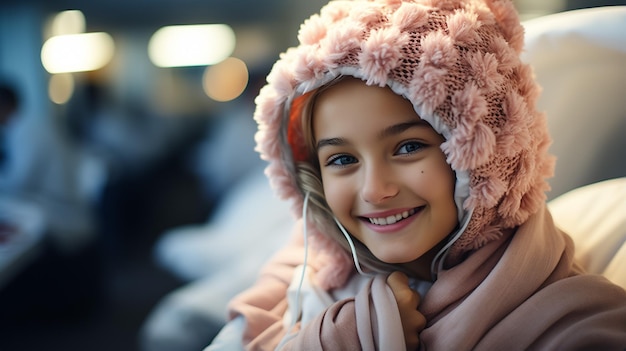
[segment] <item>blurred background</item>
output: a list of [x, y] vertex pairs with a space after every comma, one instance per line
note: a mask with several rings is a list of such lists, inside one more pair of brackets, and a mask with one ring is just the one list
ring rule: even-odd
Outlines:
[[[0, 0], [0, 350], [116, 350], [159, 349], [141, 335], [147, 320], [162, 298], [207, 273], [169, 267], [158, 253], [164, 234], [177, 228], [210, 223], [228, 193], [251, 173], [261, 174], [263, 165], [254, 151], [253, 100], [278, 54], [296, 43], [296, 33], [302, 21], [323, 6], [324, 0], [89, 0]], [[622, 1], [519, 0], [515, 3], [524, 19], [579, 8], [626, 3]]]

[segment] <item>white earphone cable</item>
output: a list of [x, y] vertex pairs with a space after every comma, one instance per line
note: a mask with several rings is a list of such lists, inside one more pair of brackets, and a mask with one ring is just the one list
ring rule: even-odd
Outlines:
[[350, 246], [353, 259], [356, 268], [359, 274], [364, 275], [371, 275], [369, 274], [364, 272], [361, 268], [358, 257], [356, 253], [356, 249], [354, 245], [353, 241], [350, 236], [347, 232], [343, 225], [339, 222], [337, 218], [333, 217], [337, 225], [348, 242], [349, 246]]
[[296, 309], [294, 314], [292, 315], [289, 327], [286, 334], [275, 349], [277, 351], [283, 348], [287, 342], [296, 336], [299, 332], [291, 333], [289, 332], [295, 327], [297, 322], [301, 317], [302, 310], [301, 291], [305, 277], [305, 274], [308, 261], [308, 242], [307, 217], [309, 197], [310, 193], [308, 192], [305, 194], [302, 212], [303, 229], [304, 247], [304, 257], [298, 287], [296, 291]]
[[443, 268], [444, 263], [450, 248], [458, 239], [462, 235], [466, 229], [468, 225], [473, 212], [473, 210], [469, 210], [465, 215], [462, 222], [462, 225], [449, 241], [439, 251], [434, 258], [431, 263], [431, 274], [435, 279], [438, 274]]

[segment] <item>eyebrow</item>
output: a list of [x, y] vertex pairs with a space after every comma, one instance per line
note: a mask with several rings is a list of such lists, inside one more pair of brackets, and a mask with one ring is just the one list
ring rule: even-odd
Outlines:
[[[389, 126], [380, 132], [379, 137], [381, 139], [386, 137], [400, 134], [409, 129], [417, 127], [420, 128], [426, 127], [430, 127], [429, 123], [421, 119], [417, 120], [413, 120]], [[329, 138], [327, 139], [321, 139], [317, 142], [316, 147], [317, 150], [325, 146], [339, 146], [344, 145], [347, 143], [345, 139], [341, 138]]]
[[329, 138], [327, 139], [322, 139], [317, 142], [316, 147], [317, 150], [325, 146], [340, 146], [346, 144], [346, 143], [345, 139], [341, 138]]
[[426, 127], [430, 127], [429, 123], [421, 119], [413, 120], [389, 126], [382, 131], [379, 136], [381, 139], [386, 137], [400, 134], [409, 129], [417, 127], [421, 128]]

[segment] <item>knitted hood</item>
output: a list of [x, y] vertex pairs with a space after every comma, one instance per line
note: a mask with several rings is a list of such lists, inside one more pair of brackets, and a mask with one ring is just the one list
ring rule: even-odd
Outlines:
[[[451, 244], [447, 258], [449, 264], [459, 263], [465, 254], [499, 237], [504, 229], [518, 226], [539, 209], [546, 198], [545, 193], [549, 188], [546, 178], [552, 175], [554, 159], [546, 153], [550, 143], [545, 116], [536, 110], [535, 105], [539, 92], [530, 67], [520, 61], [524, 32], [513, 4], [507, 0], [385, 0], [357, 1], [332, 1], [303, 23], [298, 35], [299, 45], [284, 52], [272, 69], [256, 101], [255, 119], [259, 125], [256, 140], [261, 157], [269, 162], [266, 173], [280, 198], [292, 200], [295, 215], [299, 217], [303, 203], [303, 192], [298, 187], [293, 164], [305, 148], [299, 124], [293, 122], [292, 101], [340, 76], [351, 76], [364, 80], [368, 85], [387, 86], [412, 103], [418, 115], [447, 139], [440, 145], [457, 177], [455, 193], [462, 230]], [[339, 245], [320, 231], [311, 228], [313, 247], [327, 257], [326, 270], [320, 270], [321, 285], [332, 288], [341, 285], [352, 268], [350, 258]]]

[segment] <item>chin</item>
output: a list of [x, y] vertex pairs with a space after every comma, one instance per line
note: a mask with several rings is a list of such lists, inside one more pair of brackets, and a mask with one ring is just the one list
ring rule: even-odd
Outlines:
[[389, 264], [405, 264], [413, 262], [417, 260], [420, 256], [421, 255], [407, 255], [388, 254], [384, 255], [375, 255], [377, 259], [378, 259], [383, 262]]

